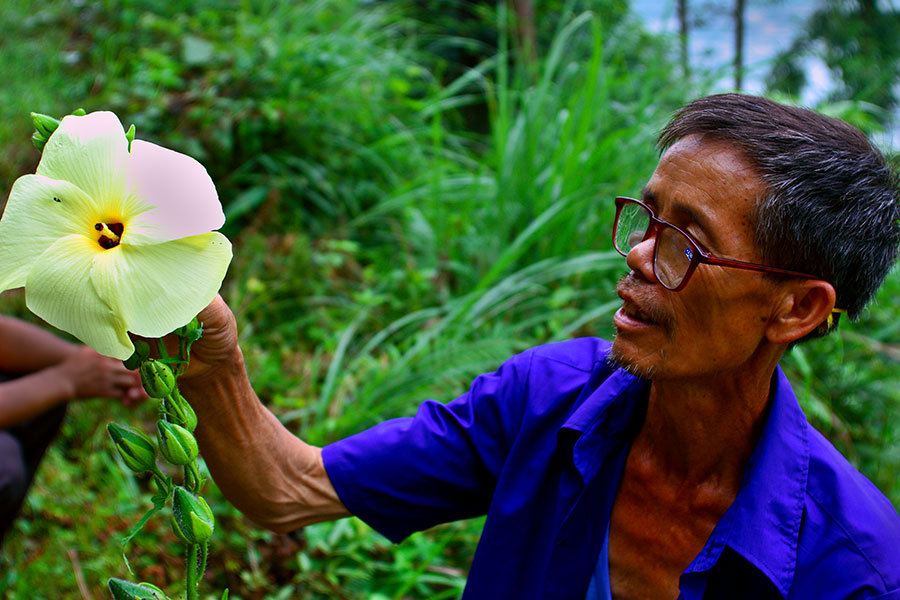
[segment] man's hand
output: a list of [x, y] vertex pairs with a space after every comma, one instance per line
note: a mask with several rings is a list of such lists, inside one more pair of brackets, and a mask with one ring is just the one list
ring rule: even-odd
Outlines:
[[[182, 376], [187, 383], [193, 379], [200, 380], [214, 374], [219, 366], [231, 363], [235, 360], [238, 350], [236, 321], [232, 311], [218, 294], [215, 299], [204, 309], [199, 313], [198, 318], [203, 327], [203, 336], [191, 346], [189, 370]], [[176, 341], [173, 348], [178, 346]]]
[[69, 387], [69, 398], [80, 399], [99, 397], [116, 399], [128, 405], [132, 405], [146, 398], [146, 394], [143, 390], [138, 372], [127, 370], [119, 360], [101, 355], [88, 347], [79, 347], [55, 367], [60, 377]]
[[[202, 337], [191, 345], [189, 367], [187, 371], [180, 376], [179, 385], [202, 385], [204, 380], [214, 376], [219, 368], [232, 364], [239, 355], [236, 320], [232, 312], [219, 294], [211, 303], [199, 313], [198, 318], [203, 327]], [[176, 335], [171, 334], [163, 338], [169, 356], [174, 356], [178, 354], [179, 340]], [[133, 339], [141, 339], [149, 343], [151, 357], [158, 359], [159, 355], [156, 340], [144, 338], [130, 333]]]

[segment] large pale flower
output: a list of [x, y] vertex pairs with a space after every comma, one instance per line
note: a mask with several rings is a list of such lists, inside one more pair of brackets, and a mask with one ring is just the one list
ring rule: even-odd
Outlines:
[[213, 183], [203, 166], [188, 156], [136, 139], [130, 147], [121, 123], [112, 112], [96, 112], [84, 116], [66, 116], [46, 143], [36, 174], [23, 175], [14, 183], [0, 223], [0, 291], [25, 286], [27, 308], [54, 326], [71, 333], [104, 355], [125, 359], [134, 351], [127, 332], [158, 338], [187, 323], [216, 296], [231, 258], [231, 245], [224, 236], [214, 230], [222, 226], [225, 218]]

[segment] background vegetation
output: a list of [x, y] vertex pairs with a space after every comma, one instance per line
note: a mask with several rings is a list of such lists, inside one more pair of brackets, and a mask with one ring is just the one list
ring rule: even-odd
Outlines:
[[[113, 110], [144, 137], [187, 153], [205, 163], [219, 189], [236, 255], [222, 292], [237, 314], [250, 375], [262, 399], [291, 429], [314, 444], [325, 444], [388, 417], [409, 414], [423, 398], [452, 399], [475, 376], [530, 345], [580, 335], [611, 336], [610, 318], [618, 303], [612, 288], [626, 268], [609, 244], [613, 195], [637, 193], [655, 166], [654, 136], [674, 108], [709, 89], [702, 73], [681, 76], [676, 41], [648, 34], [621, 2], [542, 2], [532, 41], [526, 42], [507, 5], [446, 0], [315, 0], [301, 3], [273, 0], [9, 0], [0, 12], [0, 180], [7, 191], [17, 176], [33, 170], [39, 156], [30, 145], [29, 110], [62, 115], [77, 107]], [[132, 492], [151, 488], [117, 462], [102, 426], [109, 420], [154, 422], [150, 410], [131, 412], [98, 400], [72, 405], [63, 433], [46, 458], [18, 525], [0, 556], [0, 596], [11, 598], [102, 598], [107, 576], [127, 577], [119, 540], [150, 503]], [[479, 533], [480, 521], [448, 524], [393, 546], [355, 519], [313, 526], [290, 536], [275, 536], [254, 528], [212, 491], [218, 522], [205, 589], [232, 588], [232, 598], [458, 598]], [[900, 344], [900, 278], [896, 270], [860, 322], [842, 324], [839, 334], [796, 349], [784, 361], [809, 418], [900, 507]], [[164, 519], [154, 520], [129, 553], [137, 578], [161, 585], [180, 579], [179, 565], [161, 552], [175, 542]], [[870, 118], [877, 93], [824, 106], [876, 132], [890, 120]], [[0, 311], [28, 318], [20, 293], [0, 297]]]

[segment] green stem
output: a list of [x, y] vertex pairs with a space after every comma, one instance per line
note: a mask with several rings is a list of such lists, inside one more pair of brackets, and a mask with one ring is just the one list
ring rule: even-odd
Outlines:
[[151, 473], [155, 480], [160, 490], [165, 490], [167, 493], [171, 491], [167, 480], [165, 476], [161, 471], [158, 466], [154, 464]]
[[190, 544], [187, 553], [186, 596], [187, 600], [198, 600], [198, 593], [197, 589], [198, 585], [198, 544]]
[[199, 481], [195, 475], [195, 467], [193, 463], [183, 466], [184, 474], [184, 487], [193, 493], [196, 493]]
[[205, 572], [207, 564], [208, 552], [208, 542], [204, 541], [200, 546], [200, 565], [199, 570], [198, 581], [202, 578]]
[[167, 359], [169, 358], [167, 350], [164, 342], [162, 338], [157, 338], [156, 341], [158, 351], [161, 359]]

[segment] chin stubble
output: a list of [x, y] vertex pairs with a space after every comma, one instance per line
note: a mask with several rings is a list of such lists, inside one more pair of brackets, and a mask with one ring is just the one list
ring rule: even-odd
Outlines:
[[[606, 362], [613, 368], [616, 369], [620, 368], [633, 375], [642, 379], [649, 380], [653, 380], [657, 373], [659, 367], [655, 366], [644, 367], [628, 359], [616, 346], [614, 342], [606, 358]], [[659, 350], [659, 361], [665, 361], [665, 354], [664, 350]]]

